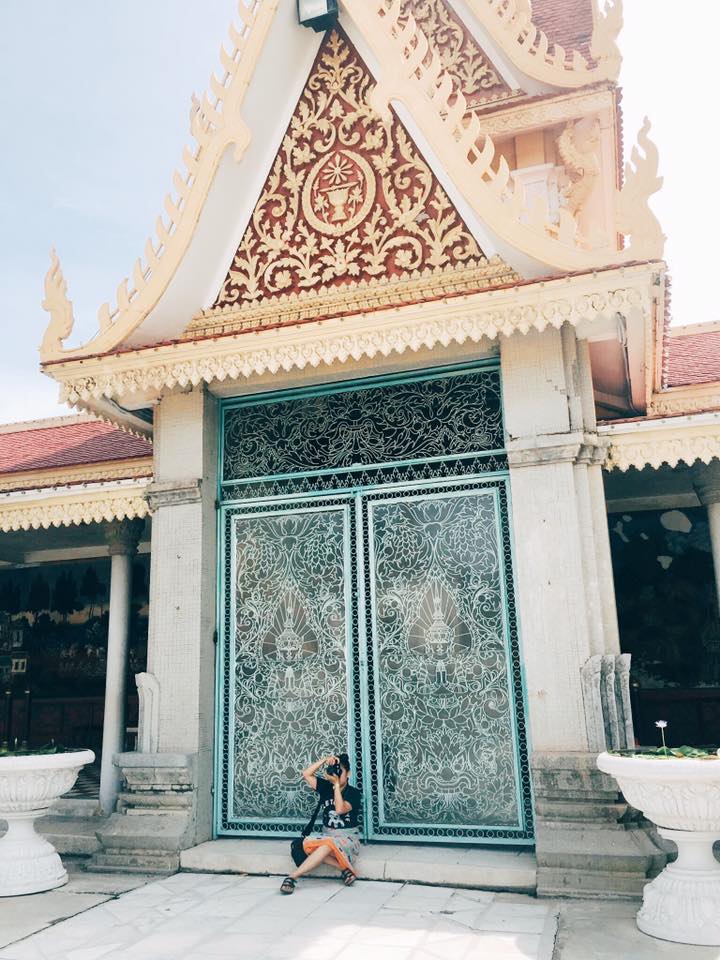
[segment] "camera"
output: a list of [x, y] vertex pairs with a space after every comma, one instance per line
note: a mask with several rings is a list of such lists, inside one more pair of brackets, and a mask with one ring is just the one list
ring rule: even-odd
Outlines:
[[328, 775], [333, 776], [340, 776], [343, 769], [340, 763], [336, 762], [328, 765], [327, 770]]

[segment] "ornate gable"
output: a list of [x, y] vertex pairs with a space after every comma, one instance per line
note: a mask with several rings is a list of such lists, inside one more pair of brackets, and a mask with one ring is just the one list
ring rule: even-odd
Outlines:
[[458, 291], [477, 290], [516, 279], [512, 269], [496, 257], [488, 261], [396, 115], [384, 121], [371, 105], [375, 81], [344, 34], [333, 29], [324, 40], [264, 187], [214, 305], [191, 322], [184, 337], [294, 322], [427, 299]]
[[457, 91], [463, 92], [469, 110], [487, 106], [489, 102], [508, 99], [522, 95], [521, 91], [513, 91], [503, 79], [500, 73], [477, 43], [469, 31], [444, 0], [402, 0], [403, 25], [408, 15], [412, 15], [417, 24], [431, 43], [432, 50], [438, 54], [443, 68], [452, 77]]

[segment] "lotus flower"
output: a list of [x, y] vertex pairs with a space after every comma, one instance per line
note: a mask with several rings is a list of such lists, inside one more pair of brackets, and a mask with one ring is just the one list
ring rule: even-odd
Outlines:
[[663, 720], [655, 721], [655, 726], [660, 729], [662, 738], [662, 742], [663, 752], [666, 753], [667, 751], [665, 740], [664, 729], [668, 726], [667, 721]]

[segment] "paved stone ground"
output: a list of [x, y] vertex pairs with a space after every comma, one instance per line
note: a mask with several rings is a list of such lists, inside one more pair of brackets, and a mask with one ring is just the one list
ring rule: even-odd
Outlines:
[[[291, 898], [279, 895], [279, 878], [181, 873], [98, 903], [103, 894], [64, 893], [66, 898], [85, 898], [76, 904], [83, 912], [18, 941], [27, 931], [20, 927], [10, 935], [16, 942], [0, 947], [1, 960], [202, 960], [405, 960], [551, 960], [556, 929], [556, 917], [552, 904], [538, 902], [529, 897], [387, 882], [359, 881], [348, 890], [337, 880], [312, 879], [301, 881]], [[0, 902], [0, 931], [6, 940], [15, 903], [30, 912], [62, 894], [58, 892]]]
[[162, 880], [139, 876], [88, 874], [74, 869], [69, 884], [57, 891], [0, 901], [0, 960], [226, 960], [442, 960], [655, 960], [720, 960], [720, 948], [687, 947], [651, 939], [638, 932], [633, 920], [638, 904], [601, 901], [538, 901], [529, 896], [362, 880], [346, 890], [335, 880], [302, 880], [294, 896], [282, 897], [278, 892], [279, 878], [184, 873]]

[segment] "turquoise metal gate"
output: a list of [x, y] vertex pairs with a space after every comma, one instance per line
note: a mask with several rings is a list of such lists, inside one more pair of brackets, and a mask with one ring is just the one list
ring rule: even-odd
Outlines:
[[216, 795], [217, 834], [296, 834], [313, 801], [299, 781], [299, 770], [313, 759], [347, 744], [365, 800], [365, 829], [367, 838], [469, 842], [532, 842], [532, 818], [511, 560], [507, 465], [504, 457], [499, 370], [487, 366], [236, 401], [224, 406], [222, 431], [219, 702]]

